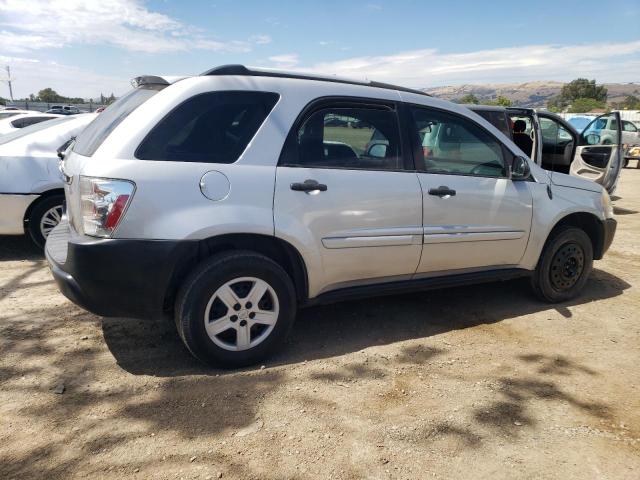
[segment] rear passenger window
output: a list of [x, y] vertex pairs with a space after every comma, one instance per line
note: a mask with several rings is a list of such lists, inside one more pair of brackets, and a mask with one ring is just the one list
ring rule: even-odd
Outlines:
[[386, 108], [366, 108], [326, 108], [315, 112], [304, 122], [297, 132], [297, 154], [294, 162], [286, 162], [305, 167], [386, 170], [393, 170], [402, 168], [399, 140], [399, 132], [395, 112]]
[[424, 108], [412, 108], [412, 115], [419, 138], [420, 146], [418, 151], [417, 168], [428, 173], [468, 175], [474, 175], [488, 177], [504, 177], [507, 173], [500, 143], [486, 131], [471, 121], [461, 117], [443, 112]]
[[210, 92], [194, 96], [177, 107], [156, 125], [137, 149], [136, 154], [137, 159], [150, 160], [217, 163], [234, 163], [243, 152], [276, 103], [279, 97], [277, 93], [232, 91], [229, 92]]

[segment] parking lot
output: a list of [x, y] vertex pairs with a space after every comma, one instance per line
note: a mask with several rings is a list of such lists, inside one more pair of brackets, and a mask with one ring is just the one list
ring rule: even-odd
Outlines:
[[0, 478], [490, 478], [637, 479], [640, 475], [640, 330], [638, 319], [640, 268], [640, 170], [625, 169], [615, 200], [619, 231], [609, 253], [599, 262], [581, 297], [569, 303], [551, 306], [536, 301], [525, 280], [336, 304], [302, 311], [285, 350], [265, 365], [238, 371], [211, 370], [198, 364], [185, 349], [170, 322], [95, 317], [72, 304], [57, 291], [43, 259], [25, 238], [3, 237], [0, 244]]

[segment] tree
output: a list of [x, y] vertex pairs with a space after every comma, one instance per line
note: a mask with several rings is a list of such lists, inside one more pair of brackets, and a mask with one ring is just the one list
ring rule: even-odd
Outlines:
[[568, 110], [569, 113], [581, 113], [588, 112], [595, 109], [602, 109], [606, 108], [606, 103], [592, 98], [576, 98], [571, 104]]
[[618, 102], [613, 104], [614, 108], [621, 110], [626, 110], [624, 109], [633, 110], [640, 110], [640, 98], [633, 95], [627, 95], [622, 102]]
[[0, 105], [6, 105], [7, 101], [5, 98], [1, 97], [0, 98]]
[[591, 99], [596, 101], [602, 106], [593, 108], [603, 108], [606, 103], [608, 92], [606, 88], [602, 85], [597, 85], [595, 80], [590, 80], [582, 78], [578, 78], [564, 85], [561, 90], [560, 94], [548, 102], [548, 108], [553, 111], [559, 111], [564, 109], [571, 105], [578, 99]]
[[479, 104], [479, 100], [474, 94], [470, 93], [456, 100], [456, 103], [465, 104]]
[[486, 104], [489, 105], [503, 106], [506, 107], [512, 106], [512, 101], [508, 98], [504, 96], [500, 95], [495, 99], [497, 100], [487, 102]]
[[63, 99], [56, 91], [50, 88], [46, 88], [38, 92], [38, 98], [40, 101], [48, 103], [61, 102]]

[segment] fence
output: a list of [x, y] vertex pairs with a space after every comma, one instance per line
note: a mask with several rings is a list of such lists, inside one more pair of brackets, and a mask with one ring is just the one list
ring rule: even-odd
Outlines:
[[6, 106], [11, 106], [27, 110], [44, 112], [50, 109], [54, 106], [76, 106], [79, 110], [87, 112], [92, 112], [105, 104], [91, 102], [70, 104], [62, 102], [43, 102], [21, 101], [8, 101]]

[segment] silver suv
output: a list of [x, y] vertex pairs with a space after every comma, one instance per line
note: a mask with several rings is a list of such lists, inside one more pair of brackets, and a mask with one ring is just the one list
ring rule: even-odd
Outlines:
[[414, 91], [395, 86], [227, 66], [197, 76], [170, 81], [159, 77], [138, 77], [135, 89], [118, 100], [88, 126], [66, 153], [61, 168], [65, 178], [67, 218], [47, 237], [46, 254], [59, 288], [72, 301], [99, 315], [145, 318], [171, 314], [188, 349], [202, 361], [229, 367], [254, 363], [275, 350], [289, 332], [299, 307], [344, 299], [527, 276], [541, 299], [557, 303], [577, 295], [587, 280], [594, 259], [600, 259], [612, 241], [616, 225], [608, 193], [597, 183], [567, 175], [547, 172], [529, 160], [507, 136], [469, 109]]

